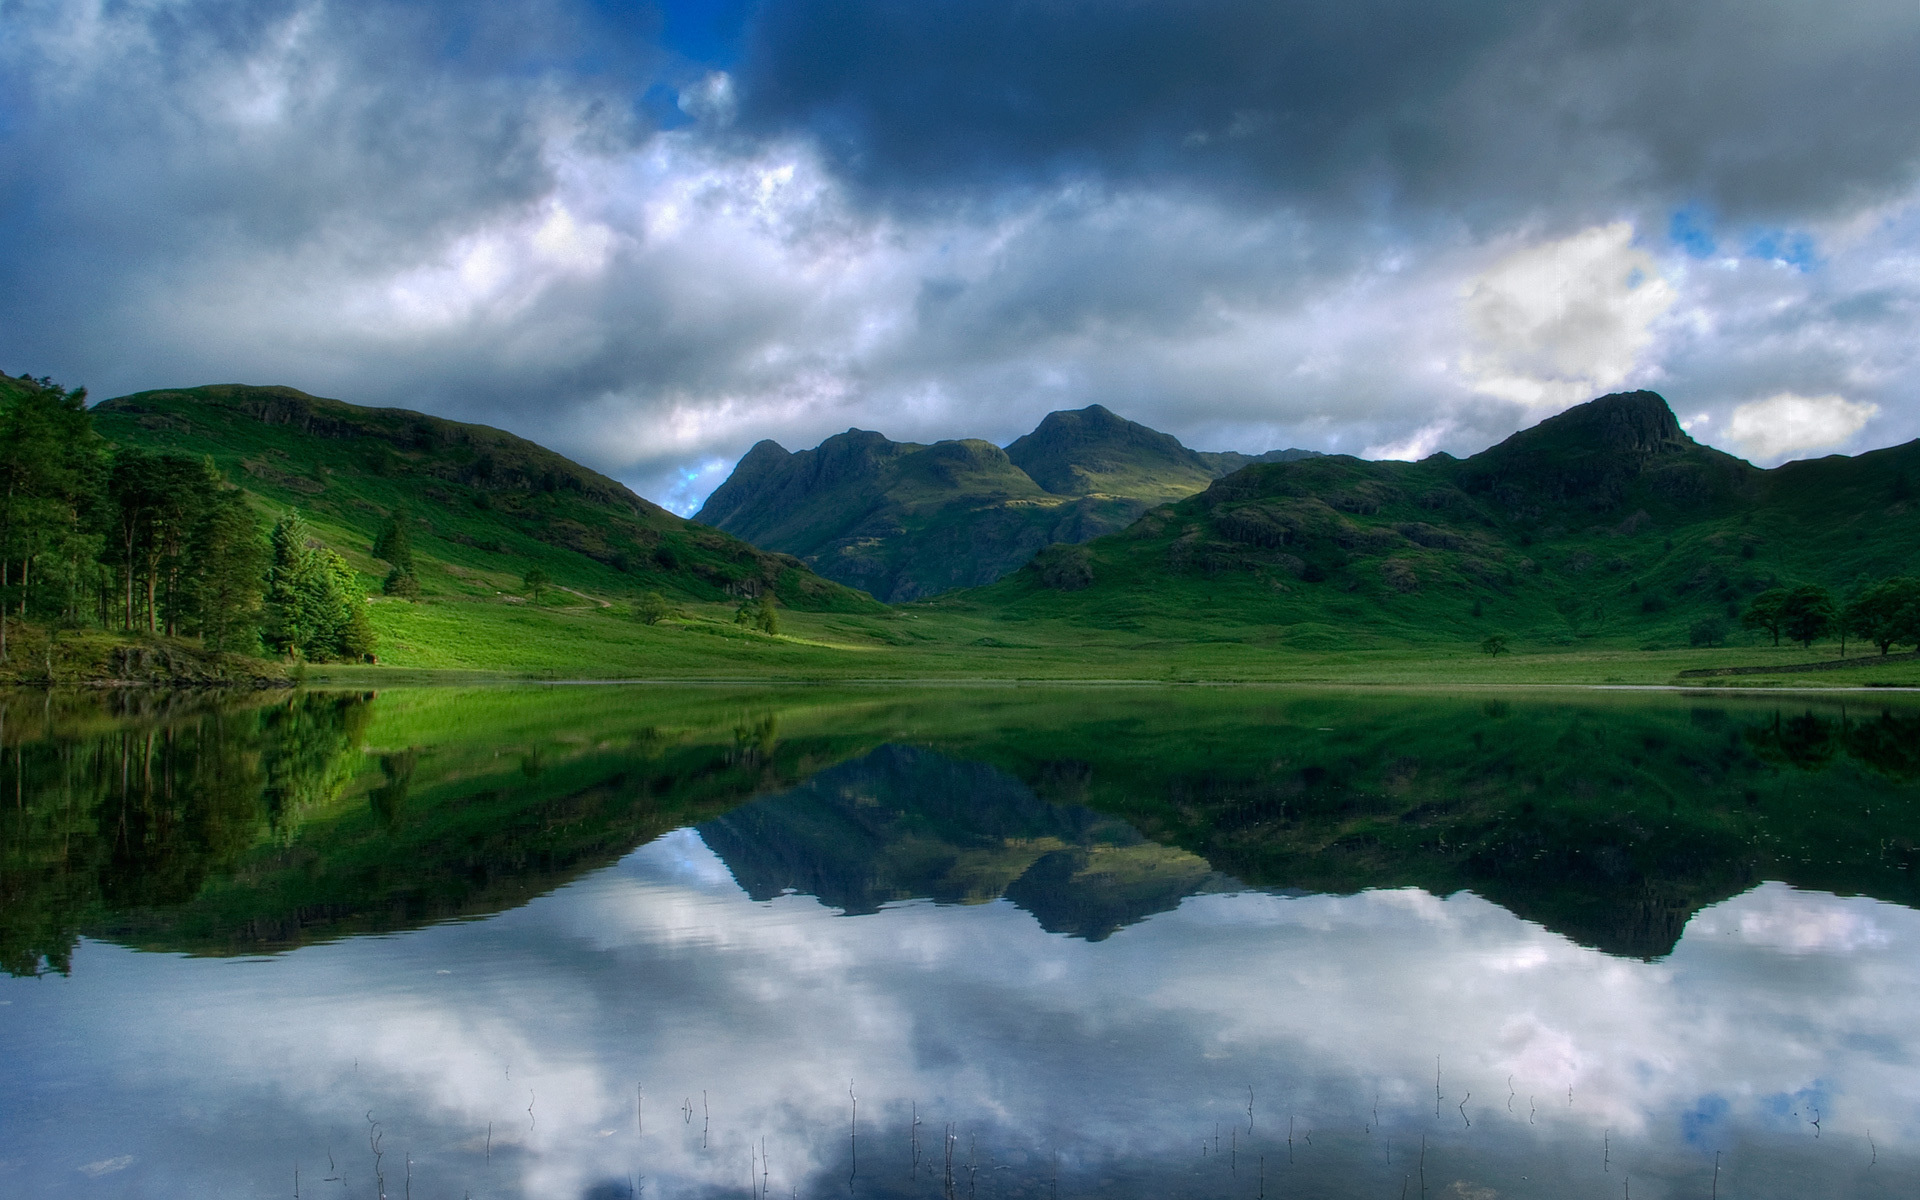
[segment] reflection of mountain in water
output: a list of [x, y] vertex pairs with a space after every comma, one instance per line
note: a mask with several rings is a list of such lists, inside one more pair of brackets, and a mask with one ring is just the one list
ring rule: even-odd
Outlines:
[[922, 897], [949, 904], [981, 903], [1004, 896], [1034, 915], [1046, 930], [1098, 940], [1151, 914], [1172, 909], [1186, 896], [1238, 886], [1191, 852], [1145, 840], [1132, 826], [1082, 807], [1046, 804], [1023, 782], [985, 764], [956, 761], [926, 749], [887, 744], [859, 759], [831, 768], [791, 791], [746, 805], [696, 827], [750, 897], [763, 901], [791, 890], [811, 895], [849, 914], [873, 913], [888, 902]]
[[764, 898], [791, 887], [855, 914], [910, 896], [964, 904], [1007, 896], [1053, 930], [1096, 939], [1196, 892], [1230, 886], [1214, 869], [1255, 888], [1336, 893], [1414, 886], [1442, 896], [1465, 888], [1589, 947], [1644, 959], [1668, 954], [1694, 912], [1766, 880], [1920, 907], [1920, 712], [1900, 699], [1595, 698], [1516, 701], [1327, 693], [1004, 693], [958, 702], [949, 694], [841, 704], [666, 693], [443, 692], [401, 697], [308, 693], [267, 698], [0, 696], [0, 774], [14, 795], [0, 806], [0, 973], [62, 970], [82, 933], [140, 947], [214, 954], [252, 953], [513, 909], [675, 827], [699, 826], [751, 894]]

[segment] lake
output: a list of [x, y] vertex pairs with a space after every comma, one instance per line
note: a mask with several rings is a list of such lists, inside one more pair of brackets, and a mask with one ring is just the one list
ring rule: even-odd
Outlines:
[[0, 695], [0, 1193], [19, 1196], [582, 1197], [1844, 1197], [1912, 1195], [1920, 1180], [1920, 703], [1901, 694], [1407, 693], [1241, 688], [806, 688], [560, 686], [247, 695]]

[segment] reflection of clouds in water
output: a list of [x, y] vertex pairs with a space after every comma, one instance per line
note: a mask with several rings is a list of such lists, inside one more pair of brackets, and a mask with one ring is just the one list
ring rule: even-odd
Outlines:
[[1783, 886], [1751, 892], [1736, 906], [1716, 906], [1697, 915], [1689, 930], [1696, 936], [1732, 936], [1749, 945], [1791, 954], [1843, 954], [1888, 945], [1888, 935], [1876, 923], [1873, 912], [1849, 901], [1829, 895], [1798, 892]]
[[[1189, 1131], [1238, 1112], [1251, 1082], [1262, 1114], [1294, 1113], [1322, 1130], [1356, 1124], [1377, 1091], [1387, 1129], [1417, 1132], [1433, 1116], [1436, 1057], [1446, 1118], [1467, 1098], [1477, 1137], [1631, 1139], [1696, 1145], [1734, 1126], [1790, 1129], [1796, 1098], [1819, 1094], [1828, 1136], [1857, 1136], [1856, 1113], [1874, 1112], [1883, 1155], [1920, 1116], [1920, 1100], [1906, 1077], [1917, 914], [1893, 906], [1764, 886], [1699, 915], [1671, 960], [1648, 964], [1588, 951], [1467, 893], [1443, 899], [1410, 889], [1345, 896], [1207, 895], [1094, 943], [1047, 934], [1010, 902], [954, 908], [913, 901], [868, 917], [841, 917], [800, 895], [753, 903], [691, 832], [660, 839], [610, 869], [497, 919], [301, 950], [264, 965], [180, 960], [88, 945], [70, 988], [94, 999], [64, 1012], [88, 1052], [33, 1042], [15, 1052], [31, 1071], [88, 1073], [193, 1100], [199, 1110], [278, 1107], [289, 1125], [323, 1141], [375, 1109], [393, 1147], [411, 1146], [417, 1175], [472, 1163], [480, 1131], [494, 1121], [494, 1171], [535, 1195], [577, 1195], [595, 1181], [647, 1174], [658, 1196], [680, 1184], [737, 1185], [759, 1137], [790, 1186], [841, 1164], [851, 1079], [874, 1137], [917, 1099], [929, 1144], [945, 1120], [996, 1124], [1070, 1147], [1077, 1159], [1191, 1151]], [[647, 1087], [648, 1138], [642, 1155], [632, 1137], [636, 1084]], [[701, 1151], [703, 1088], [713, 1116], [710, 1150]]]

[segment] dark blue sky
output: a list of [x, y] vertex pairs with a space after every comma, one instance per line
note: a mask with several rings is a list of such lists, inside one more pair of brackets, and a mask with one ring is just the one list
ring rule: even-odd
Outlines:
[[1468, 452], [1591, 394], [1638, 385], [1661, 389], [1696, 435], [1764, 462], [1915, 437], [1920, 299], [1920, 12], [1909, 3], [1782, 4], [1479, 0], [1181, 0], [786, 0], [648, 5], [542, 0], [463, 5], [351, 0], [192, 0], [156, 7], [43, 0], [0, 8], [0, 368], [86, 384], [101, 396], [149, 387], [240, 379], [490, 421], [543, 440], [685, 510], [760, 436], [798, 447], [855, 424], [903, 438], [1016, 437], [1051, 409], [1100, 402], [1207, 449], [1300, 445], [1378, 455]]

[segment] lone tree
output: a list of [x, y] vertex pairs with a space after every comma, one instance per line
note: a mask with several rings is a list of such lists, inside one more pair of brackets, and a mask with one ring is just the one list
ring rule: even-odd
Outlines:
[[776, 609], [771, 596], [750, 597], [742, 602], [735, 614], [735, 624], [759, 629], [763, 633], [774, 635], [779, 633], [779, 623]]
[[1835, 602], [1826, 588], [1815, 585], [1803, 585], [1789, 590], [1782, 606], [1781, 619], [1784, 631], [1790, 639], [1810, 649], [1812, 643], [1828, 633], [1834, 626], [1837, 612]]
[[550, 583], [550, 578], [542, 568], [533, 565], [523, 575], [523, 587], [528, 597], [536, 604], [540, 603], [543, 593]]
[[408, 575], [415, 573], [404, 509], [397, 509], [382, 527], [373, 544], [373, 555], [388, 562], [392, 567]]
[[1740, 619], [1743, 628], [1763, 630], [1771, 635], [1773, 645], [1778, 647], [1785, 619], [1784, 610], [1788, 595], [1787, 589], [1775, 588], [1762, 592], [1754, 597]]
[[1691, 645], [1713, 647], [1724, 641], [1728, 631], [1728, 623], [1722, 617], [1712, 616], [1693, 623], [1689, 630], [1689, 640]]
[[672, 614], [672, 608], [665, 598], [657, 591], [648, 591], [639, 598], [634, 607], [634, 617], [645, 625], [656, 625]]
[[1503, 653], [1510, 652], [1506, 637], [1499, 635], [1492, 635], [1483, 640], [1480, 649], [1489, 656], [1497, 656]]
[[410, 598], [418, 596], [421, 590], [415, 572], [404, 509], [396, 509], [377, 535], [373, 545], [373, 555], [391, 563], [391, 569], [383, 584], [383, 592], [388, 595]]
[[1850, 601], [1840, 613], [1841, 632], [1856, 635], [1877, 646], [1882, 655], [1888, 654], [1893, 645], [1908, 642], [1920, 643], [1920, 578], [1896, 577], [1873, 585]]

